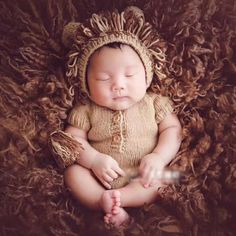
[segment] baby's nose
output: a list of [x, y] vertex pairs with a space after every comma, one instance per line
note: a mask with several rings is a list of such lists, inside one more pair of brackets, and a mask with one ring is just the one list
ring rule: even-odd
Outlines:
[[112, 90], [115, 91], [120, 91], [124, 89], [125, 87], [125, 82], [123, 78], [116, 78], [115, 80], [114, 78], [113, 86]]
[[125, 88], [121, 86], [119, 87], [114, 87], [113, 90], [116, 91], [121, 91]]

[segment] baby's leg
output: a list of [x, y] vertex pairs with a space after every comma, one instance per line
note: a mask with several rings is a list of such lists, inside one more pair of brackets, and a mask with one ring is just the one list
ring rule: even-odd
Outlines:
[[92, 209], [102, 209], [106, 213], [112, 213], [113, 207], [120, 205], [120, 199], [119, 192], [111, 190], [106, 191], [102, 185], [98, 182], [92, 174], [90, 170], [79, 165], [72, 165], [66, 169], [64, 176], [66, 185], [68, 186], [75, 198], [79, 200], [82, 204]]
[[154, 202], [157, 196], [157, 192], [158, 186], [148, 188], [144, 188], [139, 181], [135, 181], [130, 183], [124, 187], [116, 190], [106, 190], [95, 178], [89, 170], [79, 165], [72, 165], [66, 169], [64, 176], [66, 185], [69, 187], [73, 195], [84, 205], [92, 209], [102, 209], [105, 213], [105, 223], [112, 223], [118, 227], [129, 220], [129, 217], [127, 213], [122, 207], [136, 207], [143, 206], [144, 203], [149, 203]]
[[94, 177], [89, 170], [79, 165], [72, 165], [65, 170], [64, 176], [65, 182], [76, 199], [77, 199], [84, 205], [92, 209], [97, 209], [101, 208], [99, 203], [102, 195], [104, 191], [104, 189], [97, 181]]
[[127, 185], [119, 189], [120, 194], [121, 196], [120, 203], [121, 207], [138, 207], [142, 206], [146, 203], [149, 204], [155, 202], [158, 196], [158, 188], [162, 186], [162, 184], [155, 185], [154, 187], [144, 188], [143, 186], [138, 179], [136, 180], [131, 182]]

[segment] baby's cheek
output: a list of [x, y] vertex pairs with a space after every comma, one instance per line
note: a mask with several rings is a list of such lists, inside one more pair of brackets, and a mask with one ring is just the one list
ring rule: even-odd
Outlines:
[[98, 101], [104, 101], [102, 100], [106, 99], [107, 95], [107, 93], [105, 89], [104, 90], [101, 86], [97, 86], [99, 87], [96, 87], [92, 89], [91, 90], [91, 97], [95, 102]]

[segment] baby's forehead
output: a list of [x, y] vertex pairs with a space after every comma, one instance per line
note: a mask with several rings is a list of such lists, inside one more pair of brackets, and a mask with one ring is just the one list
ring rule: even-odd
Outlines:
[[136, 54], [138, 55], [134, 49], [130, 46], [126, 44], [120, 44], [122, 43], [117, 44], [113, 43], [115, 44], [108, 44], [101, 47], [96, 50], [90, 57], [91, 58], [96, 57], [94, 56], [98, 56], [104, 53], [105, 50], [105, 52], [109, 51], [110, 54], [116, 54], [118, 52], [121, 54]]
[[115, 63], [128, 68], [129, 69], [134, 69], [144, 65], [143, 64], [140, 57], [136, 51], [130, 46], [125, 44], [121, 44], [118, 46], [116, 45], [115, 47], [107, 46], [108, 45], [103, 46], [94, 52], [91, 56], [89, 61], [89, 65], [92, 65], [92, 67], [96, 67], [103, 66], [104, 64], [109, 66]]

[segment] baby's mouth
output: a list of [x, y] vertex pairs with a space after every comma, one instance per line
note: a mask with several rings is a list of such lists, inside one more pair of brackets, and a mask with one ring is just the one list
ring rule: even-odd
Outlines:
[[128, 98], [128, 96], [115, 96], [117, 97], [113, 97], [113, 100], [117, 101], [122, 100], [124, 100]]

